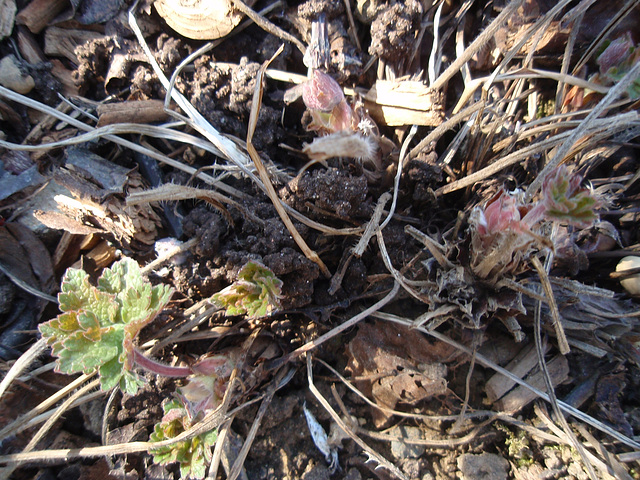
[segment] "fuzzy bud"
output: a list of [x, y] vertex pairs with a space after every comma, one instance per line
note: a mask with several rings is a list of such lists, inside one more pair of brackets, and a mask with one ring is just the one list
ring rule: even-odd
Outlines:
[[476, 227], [479, 234], [484, 237], [510, 231], [517, 232], [528, 230], [528, 226], [521, 222], [521, 212], [516, 197], [501, 190], [497, 195], [492, 198], [483, 210], [478, 210], [475, 217]]
[[618, 38], [610, 43], [597, 59], [597, 62], [600, 68], [601, 74], [606, 74], [613, 68], [620, 67], [628, 58], [634, 46], [631, 36], [628, 32], [623, 36]]
[[303, 100], [307, 108], [311, 110], [319, 110], [325, 112], [330, 112], [343, 101], [345, 100], [344, 94], [339, 84], [329, 75], [319, 70], [314, 70], [312, 78], [303, 85], [302, 94]]

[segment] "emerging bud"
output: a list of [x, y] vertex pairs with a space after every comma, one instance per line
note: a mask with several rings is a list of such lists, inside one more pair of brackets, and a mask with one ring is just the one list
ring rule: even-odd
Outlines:
[[528, 230], [528, 226], [521, 221], [521, 209], [515, 196], [502, 190], [490, 200], [484, 210], [480, 209], [474, 212], [475, 222], [478, 234], [483, 237], [511, 231], [516, 232], [520, 232]]
[[597, 59], [597, 62], [600, 68], [600, 72], [603, 74], [607, 74], [612, 68], [620, 67], [628, 58], [634, 46], [631, 36], [628, 32], [623, 36], [618, 38], [610, 43]]
[[329, 75], [319, 70], [314, 70], [312, 78], [303, 84], [302, 95], [304, 103], [309, 110], [319, 110], [325, 112], [330, 112], [343, 101], [345, 100], [344, 94], [339, 84]]

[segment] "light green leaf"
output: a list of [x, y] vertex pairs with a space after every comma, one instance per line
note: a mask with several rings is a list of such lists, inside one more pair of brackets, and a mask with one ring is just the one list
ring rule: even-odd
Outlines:
[[224, 308], [229, 316], [246, 314], [250, 318], [257, 318], [268, 315], [279, 308], [282, 283], [270, 269], [258, 262], [250, 261], [240, 270], [237, 281], [213, 296], [213, 300], [219, 307]]
[[40, 325], [39, 330], [52, 349], [52, 354], [58, 357], [56, 364], [58, 370], [65, 373], [85, 372], [90, 373], [98, 369], [101, 377], [101, 387], [106, 390], [118, 384], [128, 393], [135, 393], [141, 381], [137, 376], [128, 371], [128, 358], [140, 329], [153, 320], [170, 299], [173, 290], [166, 286], [153, 287], [143, 278], [138, 264], [132, 259], [124, 258], [103, 272], [96, 287], [90, 284], [88, 275], [83, 270], [69, 269], [64, 276], [59, 297], [62, 313], [55, 318]]

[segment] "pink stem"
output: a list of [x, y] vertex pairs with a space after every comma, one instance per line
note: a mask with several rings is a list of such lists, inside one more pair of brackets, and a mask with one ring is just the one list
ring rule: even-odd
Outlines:
[[522, 222], [531, 228], [537, 224], [540, 220], [544, 218], [544, 215], [546, 211], [546, 208], [542, 202], [537, 202], [539, 203], [534, 204], [533, 208], [523, 217]]
[[142, 352], [135, 348], [132, 351], [132, 360], [138, 365], [148, 371], [161, 376], [170, 377], [185, 377], [190, 375], [193, 373], [190, 367], [181, 367], [171, 366], [145, 356]]

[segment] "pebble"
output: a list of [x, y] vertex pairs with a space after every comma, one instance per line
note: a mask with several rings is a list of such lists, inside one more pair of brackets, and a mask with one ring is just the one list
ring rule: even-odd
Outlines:
[[[426, 449], [423, 445], [409, 444], [402, 441], [391, 441], [391, 452], [394, 457], [399, 460], [409, 458], [418, 458], [424, 454]], [[422, 440], [424, 437], [420, 428], [409, 426], [397, 426], [389, 432], [390, 435], [411, 440]]]
[[[630, 277], [620, 280], [620, 283], [625, 290], [631, 295], [637, 296], [640, 295], [640, 274], [637, 274]], [[640, 267], [640, 257], [636, 256], [627, 256], [620, 261], [616, 267], [616, 272], [623, 272], [627, 270]]]
[[28, 94], [35, 86], [34, 79], [29, 75], [23, 73], [20, 68], [17, 58], [13, 55], [6, 55], [0, 62], [0, 85], [1, 85], [14, 91], [21, 94]]
[[509, 464], [507, 460], [498, 455], [490, 453], [484, 453], [480, 454], [463, 454], [457, 460], [457, 464], [462, 476], [463, 480], [507, 480], [509, 468]]

